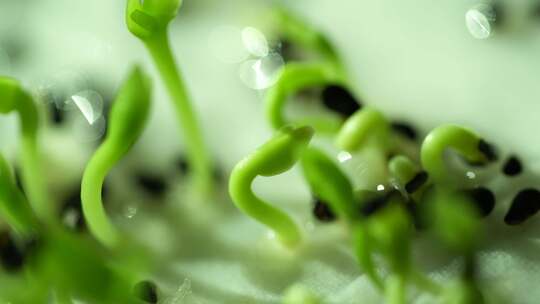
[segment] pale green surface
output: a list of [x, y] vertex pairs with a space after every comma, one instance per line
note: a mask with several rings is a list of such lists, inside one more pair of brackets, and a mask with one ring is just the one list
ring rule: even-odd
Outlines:
[[[426, 131], [441, 123], [464, 123], [508, 150], [514, 150], [524, 157], [530, 170], [539, 169], [540, 142], [529, 140], [536, 137], [540, 95], [537, 73], [540, 69], [540, 27], [529, 18], [523, 4], [533, 1], [504, 1], [510, 8], [511, 27], [491, 40], [479, 41], [472, 38], [465, 29], [464, 14], [471, 1], [339, 1], [296, 1], [292, 6], [325, 29], [336, 44], [353, 77], [355, 88], [368, 104], [376, 106], [389, 116], [411, 119]], [[282, 290], [299, 280], [332, 303], [380, 303], [380, 298], [358, 270], [341, 230], [317, 225], [315, 231], [320, 238], [318, 256], [306, 253], [295, 274], [280, 280], [280, 269], [264, 264], [256, 250], [248, 251], [267, 233], [263, 228], [237, 212], [220, 219], [219, 232], [205, 232], [200, 238], [208, 242], [198, 243], [188, 236], [196, 228], [168, 226], [142, 209], [137, 216], [148, 215], [144, 225], [127, 225], [138, 229], [141, 238], [151, 241], [156, 230], [163, 239], [158, 243], [179, 248], [169, 254], [179, 256], [163, 277], [165, 289], [170, 295], [179, 288], [185, 303], [222, 303], [225, 298], [243, 302], [277, 303]], [[172, 34], [175, 52], [185, 72], [209, 142], [221, 162], [229, 168], [270, 136], [271, 131], [264, 117], [262, 98], [242, 85], [237, 76], [237, 66], [221, 63], [213, 56], [207, 38], [215, 27], [226, 23], [256, 25], [258, 17], [237, 18], [252, 14], [258, 1], [215, 1], [200, 4], [201, 8], [179, 18]], [[30, 62], [13, 70], [13, 75], [21, 78], [35, 88], [63, 69], [87, 68], [117, 85], [131, 60], [141, 60], [150, 67], [149, 59], [142, 48], [125, 30], [123, 22], [124, 3], [102, 0], [95, 0], [91, 6], [78, 1], [31, 1], [32, 8], [27, 11], [13, 10], [14, 25], [28, 24], [24, 34], [35, 40], [29, 48], [32, 55]], [[487, 236], [491, 241], [482, 252], [484, 285], [495, 293], [490, 297], [494, 303], [535, 303], [540, 296], [537, 235], [539, 222], [535, 219], [521, 227], [506, 227], [501, 223], [511, 191], [504, 189], [497, 193], [502, 202], [488, 221], [493, 228]], [[152, 114], [151, 124], [140, 144], [136, 146], [131, 164], [165, 169], [181, 144], [176, 134], [166, 134], [171, 140], [164, 140], [163, 130], [176, 130], [176, 122], [163, 89], [159, 87], [155, 94], [157, 111]], [[297, 172], [293, 172], [269, 184], [255, 183], [257, 193], [294, 211], [300, 222], [309, 223], [309, 196]], [[437, 249], [427, 250], [421, 237], [417, 258], [421, 260], [437, 279], [444, 278], [455, 272], [455, 267]], [[16, 121], [2, 119], [2, 149], [12, 155], [16, 139], [13, 135]], [[71, 154], [77, 141], [70, 141], [63, 149], [50, 145], [47, 152], [64, 162], [80, 156]], [[529, 175], [511, 182], [514, 188], [533, 183]], [[22, 6], [24, 1], [1, 0], [0, 5], [11, 7]], [[231, 257], [245, 258], [258, 262], [246, 265]], [[434, 303], [424, 296], [418, 299], [419, 303]], [[96, 38], [112, 47], [96, 46]], [[56, 19], [43, 11], [59, 13]], [[449, 266], [438, 269], [438, 261]], [[212, 234], [218, 241], [207, 241]], [[179, 217], [174, 222], [183, 223], [184, 218]], [[143, 154], [161, 157], [136, 157]], [[242, 119], [236, 119], [241, 108]], [[275, 189], [291, 189], [285, 193]], [[171, 201], [183, 201], [172, 196]]]

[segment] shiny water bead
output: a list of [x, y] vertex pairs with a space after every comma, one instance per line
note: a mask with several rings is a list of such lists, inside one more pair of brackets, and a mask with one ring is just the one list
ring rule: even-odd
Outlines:
[[423, 186], [427, 181], [429, 177], [427, 172], [423, 171], [419, 171], [405, 186], [405, 189], [407, 193], [411, 194], [415, 192]]
[[157, 288], [156, 284], [150, 281], [141, 281], [135, 285], [133, 291], [136, 297], [146, 303], [158, 303], [158, 295]]
[[518, 175], [522, 172], [523, 168], [520, 160], [515, 156], [512, 156], [508, 158], [503, 167], [503, 173], [508, 176], [514, 176]]
[[336, 218], [335, 214], [332, 211], [329, 207], [327, 203], [318, 198], [315, 198], [314, 201], [313, 214], [316, 218], [322, 222], [330, 222], [335, 220]]
[[406, 123], [402, 122], [393, 122], [391, 125], [392, 130], [397, 133], [415, 142], [418, 138], [418, 134], [416, 130], [410, 125]]
[[505, 223], [509, 225], [518, 225], [522, 223], [537, 213], [540, 209], [540, 191], [535, 189], [529, 188], [520, 191], [513, 200], [511, 206], [506, 215], [504, 219]]
[[485, 217], [489, 215], [493, 211], [495, 204], [495, 197], [492, 191], [484, 187], [479, 187], [477, 188], [468, 190], [465, 192], [475, 206], [479, 213], [481, 217]]
[[329, 109], [333, 111], [338, 113], [346, 118], [352, 115], [361, 108], [361, 104], [347, 89], [342, 86], [338, 85], [329, 85], [324, 88], [322, 92], [322, 96], [323, 104]]
[[501, 24], [501, 14], [499, 6], [492, 4], [483, 3], [473, 7], [467, 11], [465, 17], [466, 25], [470, 33], [474, 38], [479, 39], [486, 39], [492, 36], [495, 28], [497, 25]]
[[135, 175], [135, 179], [137, 184], [146, 192], [155, 197], [160, 197], [168, 190], [168, 185], [163, 177], [156, 175], [145, 173], [140, 172]]
[[11, 235], [8, 231], [2, 231], [0, 234], [0, 262], [4, 270], [10, 272], [15, 272], [21, 269], [24, 264], [24, 253], [17, 245]]

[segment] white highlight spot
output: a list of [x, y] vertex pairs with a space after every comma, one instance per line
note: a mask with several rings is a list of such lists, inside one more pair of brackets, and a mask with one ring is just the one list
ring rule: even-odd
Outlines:
[[71, 98], [84, 117], [91, 126], [100, 118], [102, 113], [103, 101], [101, 97], [96, 91], [87, 90], [75, 94]]
[[385, 190], [385, 186], [381, 184], [380, 183], [377, 187], [377, 191], [384, 191]]
[[352, 155], [348, 152], [346, 151], [342, 151], [338, 153], [337, 158], [340, 163], [343, 163], [351, 159], [352, 159]]
[[494, 21], [496, 16], [494, 10], [492, 6], [484, 4], [473, 7], [468, 10], [465, 16], [466, 21], [466, 25], [470, 33], [474, 38], [479, 39], [485, 39], [489, 38], [492, 34]]
[[259, 59], [255, 59], [247, 60], [241, 64], [239, 72], [240, 78], [247, 87], [257, 90], [262, 90], [274, 85], [284, 64], [282, 57], [278, 54], [272, 53], [267, 56]]
[[242, 30], [242, 40], [244, 45], [248, 52], [255, 56], [260, 57], [264, 57], [269, 54], [269, 50], [268, 43], [265, 36], [257, 29], [252, 27], [247, 27]]

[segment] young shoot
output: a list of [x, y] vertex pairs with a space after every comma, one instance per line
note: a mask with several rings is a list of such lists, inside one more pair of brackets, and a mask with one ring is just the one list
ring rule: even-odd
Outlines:
[[137, 37], [143, 42], [150, 54], [159, 72], [175, 108], [179, 123], [186, 142], [186, 152], [188, 160], [193, 165], [195, 186], [204, 194], [211, 192], [213, 188], [212, 164], [202, 136], [202, 133], [185, 84], [173, 56], [168, 37], [168, 26], [170, 22], [176, 15], [181, 5], [181, 0], [146, 0], [142, 2], [138, 0], [127, 0], [126, 19], [127, 26], [131, 33]]
[[398, 155], [389, 160], [388, 166], [389, 171], [392, 176], [397, 179], [398, 182], [408, 194], [412, 196], [415, 200], [419, 199], [423, 189], [428, 185], [429, 177], [427, 173], [419, 168], [419, 166], [406, 156], [402, 155]]
[[301, 162], [304, 175], [313, 194], [320, 198], [324, 201], [328, 203], [332, 213], [337, 214], [339, 218], [349, 221], [353, 220], [355, 212], [354, 194], [352, 185], [347, 177], [339, 168], [324, 152], [312, 147], [308, 147], [302, 155]]
[[101, 197], [102, 188], [104, 180], [110, 170], [129, 150], [139, 137], [145, 125], [150, 109], [150, 84], [144, 73], [139, 67], [134, 67], [121, 87], [111, 110], [109, 126], [105, 140], [95, 153], [87, 166], [83, 176], [81, 191], [81, 196], [83, 212], [91, 233], [100, 241], [109, 247], [113, 247], [119, 243], [121, 239], [117, 230], [113, 227], [104, 210]]
[[312, 50], [317, 54], [326, 62], [331, 64], [343, 74], [344, 74], [344, 66], [336, 50], [325, 35], [315, 29], [310, 25], [306, 23], [298, 17], [292, 14], [284, 8], [279, 7], [273, 10], [273, 16], [278, 26], [278, 30], [280, 35], [289, 40], [292, 41], [308, 50]]
[[444, 152], [450, 148], [454, 150], [466, 160], [471, 163], [482, 165], [488, 164], [496, 160], [496, 155], [492, 146], [475, 133], [465, 128], [455, 125], [444, 125], [436, 128], [428, 134], [421, 146], [421, 162], [424, 169], [435, 182], [455, 183], [456, 181], [449, 173], [448, 167], [446, 166], [444, 158]]
[[15, 112], [19, 117], [20, 125], [20, 129], [22, 133], [21, 140], [22, 170], [22, 182], [31, 205], [38, 217], [40, 219], [48, 223], [54, 222], [55, 214], [54, 207], [50, 201], [45, 182], [43, 178], [46, 174], [42, 168], [41, 150], [39, 149], [38, 138], [39, 115], [37, 107], [31, 95], [23, 89], [18, 81], [8, 77], [0, 77], [0, 113], [5, 114]]
[[8, 224], [14, 230], [23, 237], [29, 237], [37, 230], [38, 222], [31, 208], [24, 195], [21, 193], [16, 184], [10, 168], [8, 164], [2, 155], [0, 155], [0, 215]]
[[231, 174], [229, 186], [229, 192], [233, 201], [239, 209], [256, 220], [267, 226], [275, 232], [279, 239], [288, 247], [294, 247], [300, 242], [301, 236], [300, 231], [297, 225], [287, 214], [261, 199], [254, 194], [251, 187], [253, 180], [258, 176], [274, 176], [289, 170], [299, 159], [303, 151], [307, 146], [313, 135], [313, 129], [309, 127], [301, 127], [295, 128], [287, 126], [278, 131], [275, 136], [250, 155], [236, 165]]
[[[334, 67], [325, 63], [289, 63], [283, 68], [276, 84], [270, 88], [266, 96], [265, 104], [267, 117], [272, 127], [277, 130], [290, 123], [286, 119], [285, 114], [286, 102], [291, 95], [303, 89], [311, 87], [332, 84], [344, 84], [345, 80], [336, 71]], [[295, 123], [299, 125], [305, 124], [313, 126], [319, 132], [332, 134], [338, 131], [343, 122], [341, 118], [335, 117], [326, 117], [322, 118], [308, 117], [303, 120]]]
[[372, 143], [379, 145], [384, 150], [390, 149], [391, 143], [391, 131], [389, 123], [383, 114], [379, 111], [371, 107], [366, 106], [357, 112], [347, 120], [340, 130], [336, 137], [336, 146], [342, 149], [350, 152], [354, 152], [360, 149], [372, 139]]

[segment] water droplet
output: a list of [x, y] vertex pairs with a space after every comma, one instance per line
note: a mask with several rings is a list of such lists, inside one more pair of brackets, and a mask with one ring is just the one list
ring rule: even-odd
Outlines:
[[284, 64], [282, 57], [278, 54], [272, 53], [267, 56], [259, 59], [253, 59], [243, 62], [240, 67], [240, 77], [246, 86], [256, 90], [262, 90], [274, 85], [279, 76], [279, 73]]
[[129, 206], [126, 206], [124, 211], [123, 213], [124, 217], [129, 218], [127, 219], [132, 219], [137, 213], [138, 212], [138, 208], [136, 206], [132, 205], [127, 205]]
[[381, 184], [378, 184], [376, 189], [378, 190], [376, 191], [384, 191], [385, 190], [385, 186]]
[[351, 159], [352, 157], [352, 156], [349, 152], [345, 151], [342, 151], [338, 153], [337, 158], [340, 163], [343, 163]]
[[219, 60], [226, 63], [238, 63], [246, 59], [249, 55], [243, 44], [242, 37], [242, 32], [239, 28], [232, 26], [220, 26], [213, 29], [209, 37], [209, 47], [214, 56]]
[[101, 137], [105, 131], [106, 122], [102, 114], [103, 110], [103, 100], [100, 94], [92, 90], [84, 90], [74, 94], [68, 99], [64, 101], [64, 109], [68, 109], [73, 115], [74, 120], [72, 130], [75, 134], [76, 139], [83, 142], [94, 141]]
[[103, 100], [99, 93], [91, 90], [84, 90], [86, 91], [79, 92], [70, 97], [72, 99], [65, 102], [73, 102], [77, 107], [87, 121], [91, 125], [95, 123], [102, 114], [103, 106]]
[[490, 5], [486, 4], [480, 4], [468, 10], [465, 17], [466, 21], [466, 25], [470, 33], [474, 38], [481, 39], [485, 39], [489, 38], [492, 34], [494, 24], [496, 17], [494, 8]]
[[242, 30], [242, 40], [244, 45], [248, 52], [255, 56], [260, 57], [264, 57], [268, 55], [269, 51], [268, 43], [265, 36], [257, 29], [252, 27], [247, 27]]

